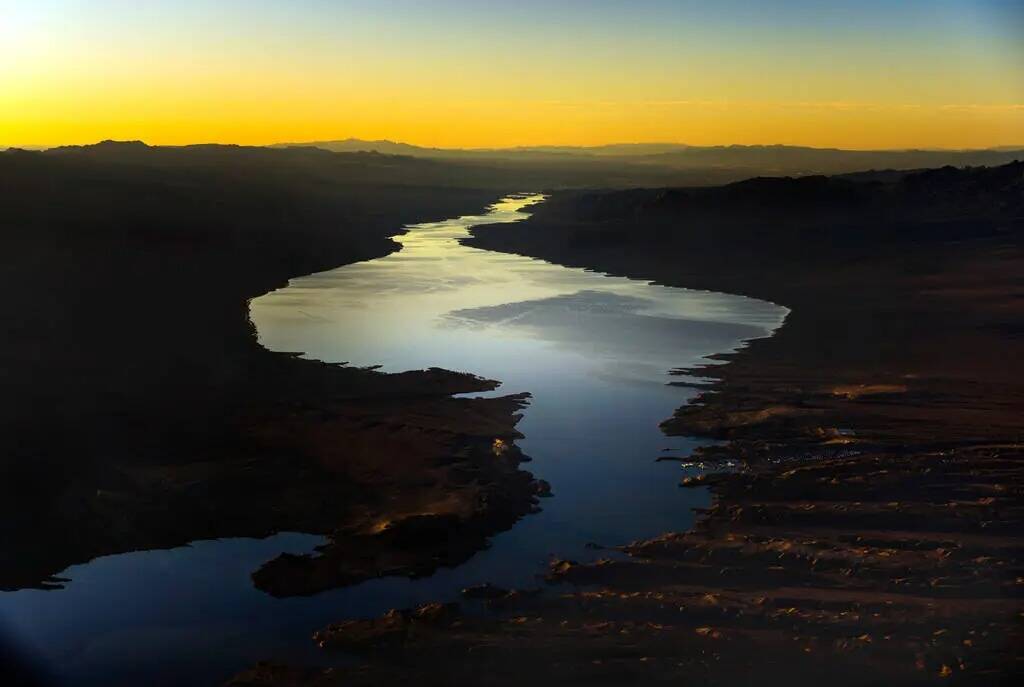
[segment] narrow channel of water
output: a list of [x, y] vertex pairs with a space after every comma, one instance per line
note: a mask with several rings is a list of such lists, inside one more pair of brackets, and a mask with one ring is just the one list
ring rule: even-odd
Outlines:
[[251, 302], [251, 316], [263, 345], [275, 351], [303, 351], [307, 357], [399, 371], [433, 366], [468, 371], [504, 382], [497, 394], [527, 391], [534, 395], [518, 428], [526, 435], [519, 445], [534, 460], [524, 467], [553, 485], [554, 498], [543, 500], [543, 512], [528, 516], [465, 564], [422, 579], [384, 578], [309, 598], [274, 599], [254, 589], [248, 574], [281, 551], [308, 552], [319, 540], [314, 536], [284, 533], [264, 540], [238, 539], [198, 542], [189, 547], [105, 557], [63, 572], [71, 581], [64, 590], [0, 593], [0, 631], [17, 638], [64, 684], [210, 684], [261, 657], [312, 662], [320, 660], [309, 639], [311, 631], [332, 621], [455, 596], [461, 587], [485, 581], [512, 586], [532, 586], [552, 555], [583, 560], [594, 555], [587, 543], [616, 544], [692, 525], [692, 508], [707, 505], [707, 493], [676, 487], [684, 473], [676, 463], [654, 463], [666, 448], [678, 454], [694, 448], [696, 441], [665, 438], [657, 424], [692, 395], [692, 391], [667, 385], [669, 369], [698, 364], [706, 355], [733, 350], [750, 339], [769, 335], [785, 318], [784, 308], [749, 298], [661, 286], [464, 246], [459, 242], [474, 225], [518, 222], [541, 196], [519, 195], [504, 199], [483, 215], [410, 226], [398, 239], [403, 249], [388, 256], [292, 280], [288, 286]]

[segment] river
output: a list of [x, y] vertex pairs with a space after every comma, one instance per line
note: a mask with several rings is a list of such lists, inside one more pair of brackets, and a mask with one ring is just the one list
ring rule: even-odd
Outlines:
[[751, 339], [767, 336], [783, 322], [787, 310], [770, 303], [733, 295], [668, 287], [472, 248], [459, 243], [475, 225], [522, 221], [541, 195], [519, 194], [505, 198], [482, 215], [414, 225], [396, 238], [402, 250], [381, 258], [295, 279], [286, 287], [251, 301], [250, 313], [261, 343], [271, 350], [301, 352], [308, 357], [398, 371], [434, 367], [468, 371], [503, 382], [496, 395], [530, 391], [532, 398], [517, 428], [526, 436], [518, 445], [534, 460], [523, 467], [552, 484], [554, 496], [465, 564], [421, 579], [384, 578], [306, 598], [273, 599], [252, 587], [250, 572], [282, 551], [307, 552], [321, 540], [308, 534], [284, 533], [262, 540], [240, 539], [195, 542], [188, 547], [109, 556], [64, 570], [67, 587], [56, 591], [24, 590], [0, 595], [0, 616], [5, 634], [19, 638], [60, 684], [212, 684], [261, 658], [312, 663], [320, 658], [308, 637], [314, 629], [346, 617], [375, 615], [389, 608], [456, 598], [461, 587], [486, 581], [502, 585], [532, 586], [552, 556], [581, 560], [596, 555], [588, 543], [613, 545], [692, 525], [694, 508], [708, 505], [706, 491], [678, 489], [678, 480], [693, 469], [654, 460], [662, 455], [684, 455], [700, 442], [663, 436], [657, 425], [694, 394], [690, 389], [668, 385], [670, 369], [698, 364], [708, 355], [735, 350]]

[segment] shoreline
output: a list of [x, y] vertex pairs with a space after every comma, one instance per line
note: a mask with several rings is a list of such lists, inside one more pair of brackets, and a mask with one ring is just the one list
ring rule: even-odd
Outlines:
[[[261, 664], [231, 681], [235, 686], [397, 684], [412, 671], [445, 685], [487, 676], [489, 684], [590, 682], [658, 684], [698, 679], [717, 685], [750, 680], [774, 684], [825, 679], [838, 684], [930, 684], [950, 678], [965, 684], [996, 684], [1020, 674], [1024, 511], [1020, 497], [1024, 488], [1024, 378], [1018, 333], [1024, 331], [1018, 274], [1024, 274], [1024, 230], [1018, 217], [979, 216], [969, 233], [962, 222], [902, 219], [895, 242], [880, 228], [837, 245], [831, 236], [809, 238], [806, 228], [822, 221], [784, 223], [768, 243], [748, 217], [698, 238], [667, 233], [676, 213], [656, 214], [665, 197], [653, 192], [565, 194], [510, 232], [477, 229], [468, 244], [673, 285], [740, 293], [784, 304], [792, 310], [781, 330], [707, 366], [681, 372], [711, 379], [711, 388], [662, 424], [667, 433], [716, 438], [727, 443], [697, 453], [697, 460], [738, 459], [741, 470], [716, 472], [681, 486], [708, 485], [716, 499], [693, 529], [619, 547], [625, 556], [595, 563], [553, 562], [548, 579], [575, 590], [538, 595], [510, 590], [487, 590], [489, 613], [438, 605], [333, 626], [316, 635], [326, 648], [362, 658], [356, 667], [328, 672]], [[746, 248], [721, 253], [721, 241]]]
[[[495, 389], [498, 382], [439, 369], [390, 374], [270, 352], [257, 343], [247, 302], [298, 276], [388, 254], [400, 247], [392, 238], [406, 225], [473, 212], [502, 196], [495, 190], [373, 183], [360, 178], [420, 174], [418, 163], [359, 156], [237, 149], [166, 150], [108, 144], [80, 150], [0, 154], [0, 169], [13, 183], [4, 189], [8, 247], [22, 259], [5, 264], [0, 275], [10, 287], [4, 315], [17, 325], [2, 340], [6, 394], [1, 410], [4, 445], [2, 590], [53, 588], [64, 582], [53, 577], [71, 565], [119, 552], [178, 546], [193, 540], [299, 531], [327, 536], [333, 544], [302, 560], [278, 559], [253, 572], [258, 584], [277, 595], [300, 594], [390, 571], [403, 574], [454, 564], [536, 506], [537, 483], [518, 466], [524, 458], [513, 446], [497, 461], [491, 449], [496, 438], [512, 444], [522, 398], [466, 399], [455, 395]], [[349, 567], [340, 564], [331, 551], [357, 545], [364, 554]], [[373, 467], [377, 452], [395, 461], [396, 469], [381, 477]], [[25, 289], [42, 273], [62, 276], [44, 289]], [[441, 521], [453, 526], [452, 539], [434, 537]], [[397, 561], [381, 558], [400, 545]]]

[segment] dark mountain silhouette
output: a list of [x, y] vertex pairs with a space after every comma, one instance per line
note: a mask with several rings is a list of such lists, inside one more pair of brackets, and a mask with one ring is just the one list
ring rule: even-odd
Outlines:
[[696, 146], [668, 143], [618, 144], [594, 146], [533, 146], [467, 149], [424, 147], [389, 141], [366, 141], [351, 138], [337, 141], [320, 141], [301, 144], [341, 152], [373, 151], [432, 159], [550, 163], [587, 163], [599, 167], [610, 165], [636, 165], [660, 170], [663, 175], [698, 170], [719, 172], [708, 183], [720, 182], [723, 171], [733, 169], [739, 178], [761, 175], [839, 174], [870, 169], [914, 169], [946, 166], [993, 166], [1024, 158], [1024, 147], [1007, 147], [973, 150], [850, 150], [782, 145], [762, 145]]

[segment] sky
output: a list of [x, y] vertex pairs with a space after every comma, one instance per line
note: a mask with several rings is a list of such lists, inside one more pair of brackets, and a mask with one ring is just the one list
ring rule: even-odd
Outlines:
[[149, 1], [0, 0], [0, 146], [87, 143], [105, 139], [140, 139], [152, 144], [211, 142], [251, 144], [348, 138], [385, 139], [442, 147], [490, 147], [545, 144], [592, 145], [615, 142], [674, 142], [694, 144], [787, 144], [853, 148], [971, 148], [1024, 144], [1024, 0], [889, 0], [827, 1], [551, 0], [291, 0]]

